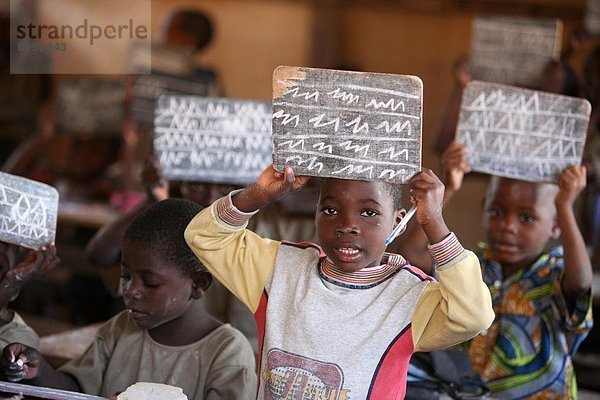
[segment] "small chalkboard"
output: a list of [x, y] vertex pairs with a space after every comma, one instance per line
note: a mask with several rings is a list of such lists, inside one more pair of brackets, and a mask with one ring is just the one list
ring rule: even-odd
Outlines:
[[58, 114], [58, 124], [57, 129], [58, 133], [69, 134], [103, 136], [116, 136], [121, 134], [125, 108], [125, 85], [123, 81], [119, 80], [83, 79], [79, 80], [68, 80], [60, 83], [57, 96]]
[[587, 5], [585, 17], [585, 28], [588, 33], [592, 35], [600, 36], [600, 0], [587, 0]]
[[136, 121], [143, 124], [150, 125], [154, 122], [154, 116], [157, 100], [163, 94], [203, 96], [204, 97], [210, 94], [215, 84], [213, 75], [205, 74], [194, 74], [182, 76], [153, 71], [151, 74], [143, 75], [139, 75], [136, 79], [133, 87], [132, 114], [132, 118]]
[[468, 148], [470, 162], [474, 171], [534, 182], [557, 182], [561, 172], [568, 166], [581, 164], [582, 157], [591, 110], [591, 106], [588, 100], [485, 82], [472, 81], [467, 85], [463, 94], [456, 139]]
[[154, 135], [154, 151], [162, 166], [164, 175], [167, 179], [242, 185], [252, 183], [271, 162], [271, 104], [267, 102], [186, 96], [162, 95], [157, 102]]
[[414, 76], [383, 74], [282, 66], [275, 70], [273, 76], [273, 159], [274, 168], [281, 170], [290, 165], [298, 174], [315, 176], [362, 180], [378, 180], [399, 183], [403, 183], [420, 170], [421, 159], [422, 105], [422, 81]]
[[0, 240], [34, 249], [38, 249], [54, 241], [55, 237], [59, 194], [55, 188], [29, 179], [0, 172]]
[[478, 17], [473, 20], [472, 32], [470, 69], [473, 79], [531, 88], [539, 88], [540, 81], [545, 67], [550, 60], [558, 58], [560, 54], [562, 31], [562, 21], [551, 19], [532, 19], [517, 17]]

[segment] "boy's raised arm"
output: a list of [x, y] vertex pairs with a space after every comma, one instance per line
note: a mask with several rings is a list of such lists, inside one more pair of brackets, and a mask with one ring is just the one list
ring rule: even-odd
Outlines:
[[248, 220], [259, 208], [263, 207], [289, 192], [301, 188], [307, 181], [308, 177], [295, 177], [290, 167], [283, 173], [277, 172], [273, 167], [269, 167], [262, 173], [257, 182], [241, 191], [220, 199], [196, 216], [187, 227], [185, 234], [186, 241], [196, 255], [215, 277], [254, 312], [258, 307], [267, 279], [274, 265], [279, 248], [280, 242], [262, 238], [245, 228]]
[[587, 292], [592, 285], [593, 275], [591, 262], [586, 249], [585, 243], [576, 221], [573, 209], [574, 202], [586, 185], [586, 168], [582, 166], [570, 166], [563, 171], [559, 180], [559, 191], [555, 199], [558, 223], [562, 233], [561, 239], [564, 251], [564, 273], [562, 283], [563, 292], [571, 307], [577, 297]]
[[423, 292], [413, 314], [413, 322], [412, 331], [415, 350], [431, 350], [450, 346], [469, 339], [490, 326], [494, 318], [490, 293], [482, 278], [479, 262], [475, 255], [461, 246], [454, 234], [449, 231], [442, 217], [442, 205], [444, 193], [444, 186], [431, 170], [425, 169], [409, 180], [411, 199], [417, 206], [416, 218], [430, 242], [429, 249], [435, 261], [440, 281], [429, 284]]
[[[467, 158], [467, 150], [465, 146], [455, 141], [453, 141], [444, 152], [441, 158], [444, 172], [444, 187], [442, 209], [460, 188], [465, 174], [470, 172], [471, 168]], [[432, 243], [416, 221], [411, 224], [400, 242], [396, 251], [404, 256], [411, 264], [420, 268], [429, 275], [433, 275], [433, 260], [427, 246], [427, 244]]]

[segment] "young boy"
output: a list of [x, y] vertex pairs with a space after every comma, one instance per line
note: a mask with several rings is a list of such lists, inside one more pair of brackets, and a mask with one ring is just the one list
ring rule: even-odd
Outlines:
[[127, 310], [117, 315], [100, 328], [94, 341], [83, 355], [57, 371], [51, 368], [36, 351], [18, 343], [9, 345], [4, 351], [3, 363], [6, 374], [12, 380], [30, 379], [33, 384], [83, 392], [107, 397], [139, 381], [164, 383], [182, 388], [188, 398], [197, 400], [210, 398], [249, 399], [254, 397], [256, 388], [255, 359], [250, 345], [241, 333], [227, 324], [222, 324], [204, 311], [198, 301], [212, 281], [212, 277], [192, 253], [183, 238], [184, 229], [194, 215], [201, 210], [200, 206], [186, 200], [170, 199], [158, 203], [141, 214], [130, 226], [125, 234], [122, 257], [123, 296]]
[[[534, 183], [492, 176], [484, 202], [483, 224], [486, 234], [486, 243], [481, 245], [478, 253], [485, 281], [491, 292], [496, 319], [489, 329], [469, 342], [467, 346], [475, 371], [479, 373], [490, 389], [494, 398], [506, 399], [529, 398], [576, 398], [576, 382], [571, 359], [592, 326], [591, 299], [592, 269], [583, 238], [575, 220], [573, 204], [586, 184], [586, 172], [583, 166], [570, 166], [563, 171], [558, 185]], [[449, 194], [461, 188], [463, 174], [469, 170], [465, 146], [453, 141], [442, 158], [448, 177]], [[560, 237], [562, 245], [549, 246], [550, 242]]]
[[255, 313], [260, 337], [260, 380], [258, 398], [331, 399], [400, 399], [404, 397], [407, 364], [412, 352], [447, 346], [467, 340], [488, 327], [493, 318], [489, 293], [482, 281], [476, 256], [464, 249], [446, 227], [440, 211], [443, 185], [431, 171], [426, 169], [410, 180], [411, 196], [417, 207], [416, 218], [433, 244], [431, 250], [438, 263], [440, 282], [436, 282], [412, 268], [402, 256], [384, 253], [387, 238], [401, 218], [399, 186], [379, 182], [325, 179], [321, 188], [316, 217], [317, 230], [322, 248], [310, 243], [291, 244], [262, 238], [244, 228], [254, 212], [287, 193], [304, 185], [309, 178], [295, 175], [289, 166], [282, 174], [269, 167], [261, 175], [255, 184], [221, 199], [195, 217], [186, 230], [186, 240], [196, 254], [213, 274]]
[[53, 245], [37, 250], [27, 250], [16, 245], [0, 241], [0, 347], [4, 348], [7, 344], [18, 341], [39, 350], [39, 337], [22, 319], [15, 311], [8, 308], [9, 303], [15, 299], [26, 284], [36, 279], [40, 279], [59, 264], [60, 258], [56, 256], [56, 249]]

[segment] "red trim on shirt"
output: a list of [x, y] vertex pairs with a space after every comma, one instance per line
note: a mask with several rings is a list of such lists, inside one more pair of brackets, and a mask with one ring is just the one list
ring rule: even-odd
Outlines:
[[264, 344], [265, 329], [267, 308], [268, 300], [268, 296], [267, 291], [263, 290], [259, 304], [254, 314], [258, 335], [258, 348], [257, 367], [258, 379], [260, 383], [261, 369], [261, 364], [262, 352]]
[[419, 268], [414, 266], [408, 263], [403, 266], [403, 269], [405, 269], [409, 271], [415, 275], [419, 277], [424, 281], [434, 281], [435, 279], [429, 275], [425, 273], [420, 269]]
[[412, 338], [412, 331], [410, 323], [392, 342], [382, 357], [375, 371], [367, 399], [404, 399], [406, 388], [407, 371], [409, 362], [414, 349], [414, 344]]

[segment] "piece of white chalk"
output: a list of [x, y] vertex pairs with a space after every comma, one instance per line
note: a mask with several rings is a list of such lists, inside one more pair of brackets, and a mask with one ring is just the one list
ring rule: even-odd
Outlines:
[[21, 367], [25, 364], [24, 363], [22, 359], [18, 359], [16, 362], [16, 364], [20, 367]]

